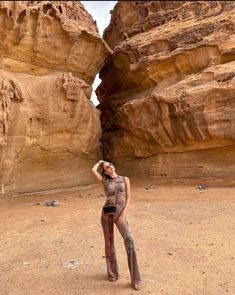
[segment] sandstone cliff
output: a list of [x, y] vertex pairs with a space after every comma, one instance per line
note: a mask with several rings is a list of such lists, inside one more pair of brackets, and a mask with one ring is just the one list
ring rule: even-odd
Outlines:
[[104, 39], [114, 51], [111, 57], [105, 64], [100, 73], [102, 81], [96, 92], [101, 103], [99, 107], [102, 112], [102, 118], [104, 157], [109, 160], [114, 161], [124, 173], [131, 175], [150, 175], [154, 177], [235, 177], [235, 38], [235, 1], [119, 1], [113, 10], [111, 22], [104, 34]]
[[72, 1], [1, 1], [0, 6], [0, 97], [1, 101], [0, 122], [0, 147], [1, 163], [0, 178], [2, 191], [27, 192], [84, 184], [89, 178], [91, 165], [101, 157], [100, 139], [101, 135], [100, 118], [100, 112], [94, 106], [90, 100], [93, 80], [111, 50], [100, 37], [95, 23], [80, 2]]

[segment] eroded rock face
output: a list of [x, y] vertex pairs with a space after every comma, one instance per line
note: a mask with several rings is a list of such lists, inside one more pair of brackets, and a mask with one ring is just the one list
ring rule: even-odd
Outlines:
[[96, 25], [81, 3], [73, 1], [1, 1], [0, 6], [0, 60], [1, 64], [0, 77], [0, 127], [1, 187], [2, 192], [25, 192], [40, 191], [54, 188], [67, 187], [87, 183], [91, 177], [90, 168], [94, 161], [101, 158], [100, 136], [101, 138], [100, 113], [94, 106], [90, 100], [92, 84], [96, 74], [111, 51], [104, 41], [100, 38]]
[[120, 1], [115, 7], [112, 16], [112, 20], [104, 35], [107, 42], [114, 50], [113, 55], [102, 69], [100, 75], [102, 82], [97, 91], [101, 103], [99, 107], [102, 111], [104, 157], [116, 163], [124, 172], [128, 172], [132, 175], [150, 175], [154, 177], [194, 177], [209, 176], [230, 177], [235, 176], [234, 156], [235, 152], [235, 57], [234, 52], [235, 30], [235, 1]]

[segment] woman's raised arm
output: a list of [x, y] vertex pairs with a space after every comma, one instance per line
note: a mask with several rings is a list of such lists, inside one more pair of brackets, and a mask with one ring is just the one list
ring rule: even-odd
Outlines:
[[102, 177], [97, 171], [97, 169], [100, 164], [101, 163], [105, 161], [101, 160], [95, 164], [92, 168], [91, 170], [93, 174], [96, 178], [98, 181], [102, 181]]

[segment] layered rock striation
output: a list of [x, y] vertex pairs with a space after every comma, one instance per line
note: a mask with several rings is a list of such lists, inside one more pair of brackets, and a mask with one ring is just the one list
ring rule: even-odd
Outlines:
[[92, 85], [96, 74], [111, 51], [107, 45], [100, 37], [95, 23], [80, 2], [72, 1], [1, 1], [0, 6], [0, 98], [1, 102], [0, 119], [0, 145], [1, 167], [0, 173], [1, 187], [1, 192], [31, 192], [72, 186], [86, 183], [89, 179], [91, 164], [101, 157], [100, 136], [101, 138], [100, 112], [94, 106], [90, 100]]
[[102, 111], [101, 121], [103, 130], [102, 142], [104, 147], [104, 157], [114, 162], [124, 171], [131, 175], [175, 178], [180, 177], [235, 177], [235, 63], [235, 1], [119, 1], [112, 12], [111, 22], [104, 35], [104, 39], [113, 50], [113, 54], [105, 64], [100, 73], [102, 81], [96, 92], [101, 103], [98, 108]]

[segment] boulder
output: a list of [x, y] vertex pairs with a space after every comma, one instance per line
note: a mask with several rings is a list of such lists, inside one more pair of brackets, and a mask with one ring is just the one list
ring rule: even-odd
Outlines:
[[101, 70], [100, 75], [102, 82], [96, 91], [100, 102], [99, 108], [102, 112], [101, 121], [103, 132], [102, 141], [104, 148], [104, 158], [115, 163], [120, 169], [121, 173], [137, 176], [167, 177], [171, 178], [186, 177], [235, 177], [235, 69], [235, 2], [231, 1], [119, 1], [113, 10], [111, 22], [104, 35], [104, 39], [113, 49], [113, 53]]
[[80, 2], [74, 1], [1, 1], [0, 6], [0, 98], [1, 102], [0, 119], [0, 147], [1, 165], [0, 176], [2, 193], [10, 192], [21, 193], [68, 187], [91, 182], [90, 166], [101, 157], [101, 139], [100, 111], [96, 109], [90, 99], [94, 78], [111, 51], [110, 47], [99, 36], [96, 24]]

